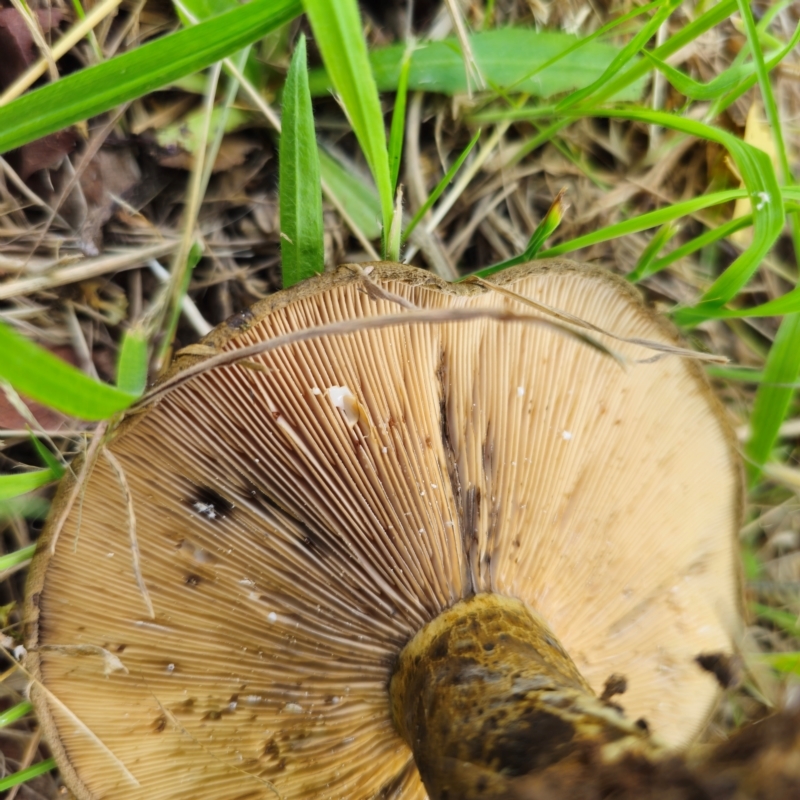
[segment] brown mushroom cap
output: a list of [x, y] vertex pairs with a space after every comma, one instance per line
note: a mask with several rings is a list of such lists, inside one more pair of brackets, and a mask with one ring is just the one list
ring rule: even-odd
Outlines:
[[[42, 687], [32, 695], [67, 782], [80, 798], [239, 800], [247, 798], [424, 798], [409, 750], [392, 727], [387, 686], [396, 655], [417, 630], [455, 602], [474, 593], [492, 592], [521, 599], [545, 619], [596, 692], [613, 672], [628, 678], [622, 704], [630, 718], [644, 717], [662, 740], [681, 747], [698, 734], [718, 693], [713, 679], [693, 662], [699, 652], [730, 652], [740, 616], [735, 537], [742, 505], [740, 470], [728, 429], [697, 364], [675, 356], [644, 364], [652, 349], [596, 337], [631, 360], [628, 367], [551, 326], [485, 318], [457, 322], [441, 320], [304, 340], [198, 375], [124, 422], [100, 456], [55, 541], [51, 522], [36, 557], [29, 585], [30, 667]], [[624, 282], [597, 270], [558, 260], [512, 269], [496, 277], [505, 287], [623, 336], [676, 344], [675, 335]], [[357, 271], [344, 268], [271, 297], [212, 332], [206, 342], [228, 351], [320, 324], [404, 312], [391, 298], [370, 298]], [[424, 309], [488, 308], [529, 314], [531, 309], [505, 295], [473, 285], [449, 285], [421, 271], [396, 265], [373, 265], [372, 281]], [[64, 485], [53, 518], [71, 491]], [[178, 372], [199, 360], [185, 355]]]

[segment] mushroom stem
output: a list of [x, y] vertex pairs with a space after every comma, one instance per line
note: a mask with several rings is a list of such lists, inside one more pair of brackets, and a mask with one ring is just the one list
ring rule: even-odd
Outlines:
[[584, 758], [589, 749], [607, 764], [635, 754], [651, 760], [663, 749], [648, 733], [646, 724], [627, 720], [617, 705], [596, 696], [543, 620], [516, 599], [485, 593], [456, 604], [421, 629], [402, 651], [389, 686], [394, 723], [412, 751], [430, 800], [513, 798], [516, 778]]

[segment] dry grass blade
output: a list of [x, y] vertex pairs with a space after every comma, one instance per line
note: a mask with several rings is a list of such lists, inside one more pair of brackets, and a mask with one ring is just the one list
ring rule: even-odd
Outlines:
[[362, 319], [347, 320], [321, 325], [279, 336], [269, 340], [213, 356], [191, 366], [172, 376], [143, 396], [140, 402], [130, 408], [130, 413], [136, 413], [152, 402], [170, 393], [196, 376], [210, 370], [234, 364], [243, 359], [247, 359], [289, 345], [328, 336], [342, 336], [366, 330], [377, 330], [402, 325], [422, 325], [434, 323], [459, 323], [482, 319], [489, 319], [504, 323], [522, 323], [543, 326], [577, 339], [622, 363], [620, 356], [593, 338], [577, 332], [571, 327], [543, 319], [537, 316], [494, 309], [452, 309], [446, 310], [421, 310]]
[[486, 88], [486, 81], [475, 58], [470, 42], [466, 24], [458, 0], [446, 0], [446, 5], [451, 16], [462, 51], [467, 79], [468, 93], [471, 97], [473, 82], [477, 89], [482, 90]]
[[475, 283], [496, 292], [508, 297], [568, 324], [574, 325], [625, 343], [641, 346], [658, 352], [664, 355], [638, 361], [637, 363], [648, 363], [662, 357], [675, 356], [701, 361], [708, 363], [727, 364], [729, 360], [725, 357], [709, 353], [702, 353], [687, 348], [683, 348], [658, 342], [652, 340], [619, 336], [578, 317], [560, 310], [538, 302], [481, 278], [475, 277], [466, 279], [464, 283]]
[[47, 71], [50, 61], [57, 61], [68, 52], [95, 27], [104, 19], [113, 13], [117, 7], [121, 4], [122, 0], [104, 0], [99, 5], [95, 6], [85, 18], [80, 20], [50, 48], [51, 60], [44, 57], [34, 64], [13, 83], [6, 90], [0, 97], [0, 106], [8, 103], [19, 96]]
[[49, 73], [50, 80], [57, 80], [59, 76], [57, 67], [53, 55], [49, 46], [44, 37], [41, 27], [37, 18], [31, 13], [26, 4], [19, 0], [11, 0], [13, 7], [17, 10], [27, 26], [36, 45], [42, 54], [42, 58], [45, 60], [47, 69]]
[[167, 241], [154, 245], [138, 248], [125, 249], [118, 252], [83, 260], [71, 266], [61, 267], [57, 266], [41, 275], [0, 284], [0, 301], [47, 290], [73, 283], [83, 281], [113, 272], [140, 268], [143, 263], [150, 259], [163, 257], [173, 252], [178, 245], [178, 241]]
[[101, 422], [95, 429], [90, 443], [83, 458], [80, 471], [71, 488], [68, 495], [60, 509], [57, 517], [53, 521], [53, 532], [50, 547], [51, 554], [55, 554], [55, 548], [63, 526], [70, 513], [75, 502], [81, 492], [98, 456], [98, 452], [109, 426], [109, 422]]

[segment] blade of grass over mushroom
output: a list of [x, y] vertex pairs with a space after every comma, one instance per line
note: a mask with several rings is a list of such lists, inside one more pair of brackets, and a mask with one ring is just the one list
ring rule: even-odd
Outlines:
[[148, 362], [148, 344], [146, 332], [140, 328], [131, 328], [125, 332], [122, 341], [117, 367], [117, 387], [126, 393], [138, 396], [143, 392], [147, 382]]
[[280, 140], [279, 187], [282, 278], [284, 289], [324, 270], [323, 217], [319, 159], [311, 100], [308, 88], [305, 36], [300, 35], [292, 58], [283, 93], [282, 131]]
[[453, 179], [459, 170], [479, 139], [481, 134], [481, 129], [478, 129], [466, 147], [451, 166], [447, 172], [431, 193], [425, 202], [418, 210], [406, 228], [402, 235], [401, 243], [407, 240], [415, 228], [441, 195]]
[[36, 545], [31, 545], [0, 557], [0, 573], [30, 561], [33, 556], [36, 549]]
[[0, 351], [4, 354], [0, 362], [0, 377], [4, 378], [22, 394], [71, 416], [86, 420], [98, 420], [106, 418], [128, 407], [137, 399], [137, 395], [97, 381], [16, 333], [0, 322]]
[[[464, 323], [476, 319], [487, 319], [505, 323], [512, 322], [529, 324], [553, 329], [564, 335], [575, 339], [603, 353], [619, 363], [622, 359], [616, 352], [591, 335], [574, 330], [575, 326], [621, 341], [633, 343], [659, 353], [706, 361], [725, 362], [725, 358], [647, 339], [621, 337], [576, 317], [518, 295], [513, 295], [525, 304], [547, 312], [552, 319], [543, 319], [535, 314], [515, 313], [505, 309], [475, 308], [428, 309], [356, 319], [348, 319], [301, 329], [232, 351], [223, 352], [187, 367], [154, 387], [141, 398], [136, 408], [141, 408], [170, 393], [197, 375], [293, 344], [331, 336], [345, 336], [357, 331], [376, 330], [408, 325], [426, 325], [437, 322]], [[506, 293], [501, 287], [491, 285], [492, 289]]]
[[168, 35], [97, 65], [84, 69], [30, 92], [0, 108], [0, 152], [5, 152], [119, 105], [204, 68], [234, 53], [291, 20], [301, 12], [300, 0], [255, 0], [190, 28]]
[[41, 775], [46, 773], [55, 768], [56, 764], [53, 758], [48, 758], [25, 769], [0, 779], [0, 791], [5, 791]]
[[760, 472], [759, 467], [765, 464], [769, 459], [781, 425], [787, 415], [795, 390], [792, 386], [800, 375], [800, 312], [785, 317], [778, 330], [764, 367], [764, 379], [757, 392], [750, 420], [751, 436], [744, 450], [748, 458], [747, 468], [751, 483], [756, 480]]
[[380, 200], [384, 233], [388, 234], [394, 207], [384, 120], [377, 89], [369, 60], [357, 3], [353, 0], [304, 0], [304, 5], [313, 29], [315, 38], [334, 88], [342, 102], [374, 178]]

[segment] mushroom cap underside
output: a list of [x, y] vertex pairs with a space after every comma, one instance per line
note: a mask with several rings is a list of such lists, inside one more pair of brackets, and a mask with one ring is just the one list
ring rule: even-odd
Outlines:
[[[128, 419], [99, 456], [56, 538], [51, 521], [34, 562], [29, 588], [30, 666], [39, 682], [32, 694], [67, 781], [80, 798], [236, 798], [425, 798], [410, 752], [391, 726], [387, 685], [397, 654], [417, 630], [460, 599], [484, 591], [520, 598], [543, 616], [596, 692], [613, 672], [626, 675], [629, 689], [620, 701], [630, 718], [644, 717], [662, 740], [681, 747], [698, 734], [716, 698], [716, 685], [693, 661], [700, 652], [730, 652], [740, 616], [735, 534], [741, 515], [741, 476], [729, 429], [696, 363], [673, 356], [652, 361], [653, 350], [596, 333], [593, 337], [626, 360], [621, 364], [508, 294], [474, 285], [450, 285], [414, 268], [375, 264], [366, 281], [360, 269], [346, 267], [271, 297], [213, 331], [205, 342], [227, 351], [324, 324], [428, 310], [437, 318], [305, 339], [199, 374]], [[599, 270], [559, 261], [523, 266], [494, 277], [507, 290], [574, 315], [618, 336], [676, 344], [675, 334], [621, 280]], [[487, 315], [456, 321], [453, 311], [483, 309]], [[68, 501], [70, 483], [61, 487], [52, 520]], [[178, 360], [177, 372], [199, 362], [197, 355]], [[498, 310], [521, 315], [498, 320]]]

